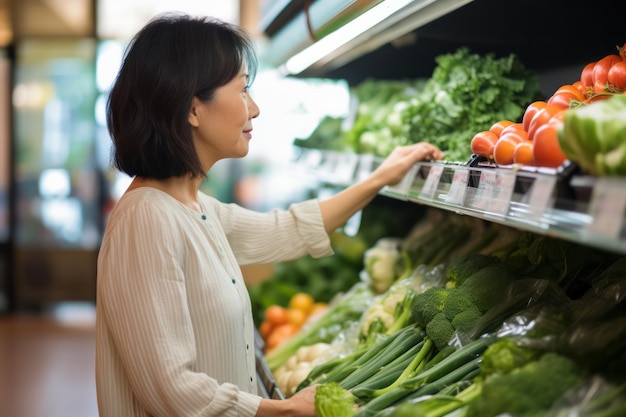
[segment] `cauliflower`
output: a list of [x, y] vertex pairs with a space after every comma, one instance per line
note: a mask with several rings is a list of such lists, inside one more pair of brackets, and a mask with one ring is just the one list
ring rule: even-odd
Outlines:
[[384, 238], [379, 240], [376, 244], [364, 253], [365, 278], [373, 291], [378, 294], [384, 293], [400, 275], [401, 271], [398, 271], [398, 266], [401, 262], [403, 258], [400, 249], [400, 240], [392, 238]]

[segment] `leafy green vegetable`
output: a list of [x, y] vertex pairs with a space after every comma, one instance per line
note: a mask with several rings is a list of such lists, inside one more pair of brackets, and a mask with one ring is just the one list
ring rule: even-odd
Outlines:
[[315, 404], [316, 416], [325, 417], [348, 417], [352, 416], [356, 413], [355, 404], [355, 397], [348, 391], [342, 388], [336, 383], [329, 383], [325, 384], [322, 384], [316, 387]]
[[537, 75], [525, 67], [515, 54], [497, 59], [493, 53], [482, 56], [470, 52], [468, 48], [461, 48], [453, 53], [441, 55], [436, 58], [437, 65], [424, 87], [403, 112], [403, 118], [410, 142], [426, 141], [437, 145], [446, 155], [445, 159], [457, 162], [466, 162], [471, 155], [469, 143], [474, 134], [479, 131], [486, 130], [494, 123], [500, 120], [520, 120], [527, 105], [539, 96], [539, 83]]
[[470, 253], [464, 254], [451, 259], [446, 268], [446, 278], [455, 286], [460, 286], [465, 280], [468, 277], [479, 270], [498, 261], [498, 258], [492, 255], [474, 252]]
[[541, 357], [507, 373], [495, 373], [482, 381], [482, 393], [468, 405], [467, 417], [494, 417], [504, 413], [522, 417], [531, 415], [548, 408], [569, 389], [582, 381], [582, 374], [577, 364], [569, 358], [554, 352], [545, 352]]
[[595, 176], [614, 175], [622, 175], [626, 174], [626, 125], [626, 95], [618, 94], [607, 99], [594, 101], [590, 104], [569, 109], [565, 114], [563, 125], [557, 131], [559, 144], [564, 154], [572, 161], [577, 163], [590, 174]]

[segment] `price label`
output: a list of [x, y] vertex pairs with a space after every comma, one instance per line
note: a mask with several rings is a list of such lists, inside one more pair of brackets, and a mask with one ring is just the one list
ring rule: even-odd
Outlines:
[[428, 200], [433, 200], [436, 191], [444, 168], [442, 165], [433, 165], [430, 169], [428, 175], [422, 188], [419, 195], [420, 198]]
[[589, 213], [592, 217], [592, 221], [588, 226], [587, 231], [594, 234], [611, 238], [618, 238], [624, 218], [626, 207], [626, 185], [623, 180], [608, 177], [606, 178], [598, 178], [594, 186], [591, 199]]
[[469, 169], [457, 169], [454, 173], [451, 185], [446, 200], [449, 204], [463, 205], [467, 188], [468, 181], [469, 177]]
[[474, 200], [472, 205], [476, 208], [484, 210], [487, 210], [495, 194], [496, 186], [496, 172], [492, 170], [485, 170], [481, 172], [478, 186]]
[[552, 175], [543, 175], [536, 177], [529, 192], [528, 203], [528, 216], [534, 219], [539, 219], [544, 213], [551, 199], [556, 182], [556, 177]]
[[481, 172], [480, 180], [476, 194], [472, 204], [473, 207], [490, 212], [504, 215], [507, 214], [511, 199], [514, 189], [516, 178], [515, 174], [510, 171], [500, 171], [486, 170]]
[[391, 186], [386, 187], [386, 191], [406, 197], [408, 194], [417, 172], [419, 166], [416, 164], [411, 167], [403, 179], [398, 184]]
[[501, 171], [496, 174], [496, 182], [494, 198], [491, 207], [487, 207], [492, 211], [499, 214], [506, 215], [508, 211], [516, 180], [516, 175], [510, 171]]

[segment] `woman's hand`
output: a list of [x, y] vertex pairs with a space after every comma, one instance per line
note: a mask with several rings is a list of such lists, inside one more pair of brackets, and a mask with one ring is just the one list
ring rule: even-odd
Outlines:
[[376, 170], [372, 174], [373, 179], [375, 179], [381, 188], [388, 185], [394, 185], [400, 182], [405, 176], [411, 167], [417, 162], [442, 159], [444, 155], [437, 147], [429, 143], [421, 142], [412, 145], [396, 147]]
[[394, 185], [400, 182], [415, 163], [426, 160], [441, 160], [444, 155], [437, 147], [428, 143], [422, 142], [412, 145], [397, 147], [370, 176], [362, 181], [347, 188], [327, 200], [320, 202], [320, 208], [325, 228], [329, 234], [344, 224], [349, 218], [368, 204], [382, 188], [388, 185]]
[[282, 416], [299, 417], [315, 417], [315, 394], [317, 385], [313, 385], [302, 390], [285, 400], [262, 399], [261, 404], [257, 412], [256, 417], [278, 417]]

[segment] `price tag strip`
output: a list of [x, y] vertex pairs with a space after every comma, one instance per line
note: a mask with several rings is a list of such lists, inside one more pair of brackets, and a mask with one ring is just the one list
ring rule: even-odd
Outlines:
[[433, 165], [430, 169], [426, 179], [424, 185], [421, 190], [419, 196], [420, 199], [429, 200], [433, 200], [436, 191], [442, 174], [444, 170], [443, 165]]
[[454, 173], [452, 181], [446, 200], [447, 203], [452, 204], [459, 205], [463, 205], [467, 188], [469, 176], [470, 172], [469, 169], [456, 169]]
[[484, 211], [503, 215], [507, 215], [516, 180], [516, 175], [512, 172], [507, 170], [503, 171], [485, 170], [481, 172], [479, 185], [472, 205], [476, 208]]
[[530, 219], [539, 220], [544, 214], [551, 200], [557, 179], [557, 177], [552, 175], [542, 175], [535, 178], [528, 195], [528, 210], [527, 215]]
[[611, 238], [618, 238], [623, 225], [626, 207], [626, 185], [623, 180], [609, 177], [602, 177], [597, 179], [593, 189], [590, 204], [589, 213], [593, 219], [587, 228], [587, 232], [604, 237]]

